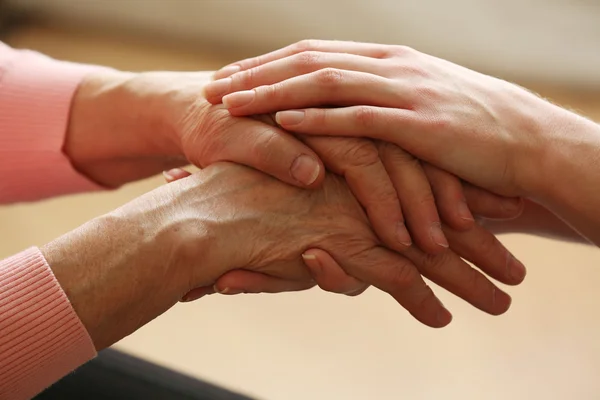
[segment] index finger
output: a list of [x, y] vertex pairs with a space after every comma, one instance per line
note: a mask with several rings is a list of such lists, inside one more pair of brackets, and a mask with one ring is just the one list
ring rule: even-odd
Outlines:
[[299, 53], [310, 51], [346, 53], [375, 58], [381, 58], [386, 56], [389, 52], [390, 45], [357, 42], [339, 41], [315, 40], [304, 40], [263, 55], [242, 60], [225, 66], [214, 74], [214, 79], [223, 79], [237, 72], [243, 71], [252, 68]]

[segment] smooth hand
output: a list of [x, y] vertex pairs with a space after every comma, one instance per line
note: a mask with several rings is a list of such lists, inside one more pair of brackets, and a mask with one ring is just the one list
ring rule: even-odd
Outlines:
[[415, 156], [452, 173], [476, 185], [506, 196], [526, 196], [537, 186], [547, 140], [546, 133], [556, 131], [565, 120], [560, 118], [564, 111], [516, 85], [476, 72], [403, 46], [331, 41], [304, 41], [266, 55], [233, 64], [215, 74], [216, 81], [204, 88], [210, 102], [223, 101], [233, 115], [239, 116], [284, 111], [277, 114], [277, 122], [287, 130], [303, 134], [339, 136], [365, 136], [394, 143]]

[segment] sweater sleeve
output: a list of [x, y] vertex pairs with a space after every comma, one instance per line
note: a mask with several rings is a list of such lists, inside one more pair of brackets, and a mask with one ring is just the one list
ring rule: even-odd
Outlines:
[[75, 92], [83, 77], [101, 67], [58, 61], [32, 51], [12, 49], [0, 42], [0, 204], [21, 201], [30, 201], [58, 195], [100, 189], [100, 187], [76, 171], [63, 151], [63, 146], [68, 125], [70, 105]]
[[43, 256], [37, 248], [32, 248], [0, 262], [0, 399], [11, 400], [29, 399], [96, 355], [95, 348], [91, 339], [60, 286]]

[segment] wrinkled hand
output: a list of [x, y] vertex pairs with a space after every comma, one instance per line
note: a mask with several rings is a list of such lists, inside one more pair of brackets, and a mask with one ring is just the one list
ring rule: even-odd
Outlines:
[[[511, 299], [504, 293], [499, 291], [480, 273], [461, 260], [460, 255], [474, 263], [487, 273], [503, 282], [510, 284], [520, 283], [524, 276], [524, 269], [489, 232], [478, 227], [468, 232], [447, 231], [456, 250], [436, 257], [430, 257], [415, 249], [409, 251], [408, 257], [414, 261], [419, 272], [481, 309], [492, 314], [499, 314], [507, 310]], [[303, 252], [305, 261], [317, 283], [326, 290], [353, 295], [359, 294], [366, 289], [367, 285], [349, 276], [352, 272], [342, 269], [328, 253], [318, 248]], [[243, 292], [275, 292], [310, 288], [314, 283], [309, 279], [302, 281], [288, 281], [260, 273], [239, 270], [227, 273], [218, 279], [215, 285], [222, 289], [229, 288], [226, 294], [233, 294]], [[516, 216], [520, 207], [512, 201], [508, 202], [502, 198], [470, 189], [466, 191], [473, 199], [473, 205], [484, 214], [497, 218], [507, 218]], [[195, 289], [186, 296], [186, 300], [193, 300], [213, 291], [211, 286]], [[186, 172], [178, 170], [168, 172], [167, 177], [170, 181], [187, 176]], [[393, 284], [388, 282], [386, 288], [393, 293]], [[376, 273], [385, 275], [390, 274], [384, 269]]]
[[287, 183], [305, 188], [319, 186], [324, 176], [324, 169], [315, 153], [295, 137], [277, 127], [253, 119], [232, 117], [222, 106], [213, 106], [202, 97], [203, 86], [210, 81], [210, 72], [158, 72], [128, 73], [114, 71], [90, 75], [83, 81], [74, 97], [65, 150], [77, 168], [89, 177], [107, 186], [118, 186], [127, 182], [156, 174], [166, 169], [188, 164], [185, 159], [201, 168], [219, 161], [229, 161], [249, 166], [273, 176]]

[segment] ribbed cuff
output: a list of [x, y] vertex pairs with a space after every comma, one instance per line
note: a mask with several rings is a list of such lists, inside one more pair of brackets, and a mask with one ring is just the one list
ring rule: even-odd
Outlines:
[[102, 189], [100, 187], [76, 171], [63, 151], [64, 141], [68, 126], [71, 102], [79, 84], [85, 75], [102, 69], [100, 67], [57, 61], [35, 52], [10, 49], [0, 43], [0, 177], [0, 202], [29, 201], [64, 194]]
[[38, 248], [31, 248], [25, 251], [0, 262], [0, 399], [29, 399], [96, 355], [95, 347], [90, 337]]

